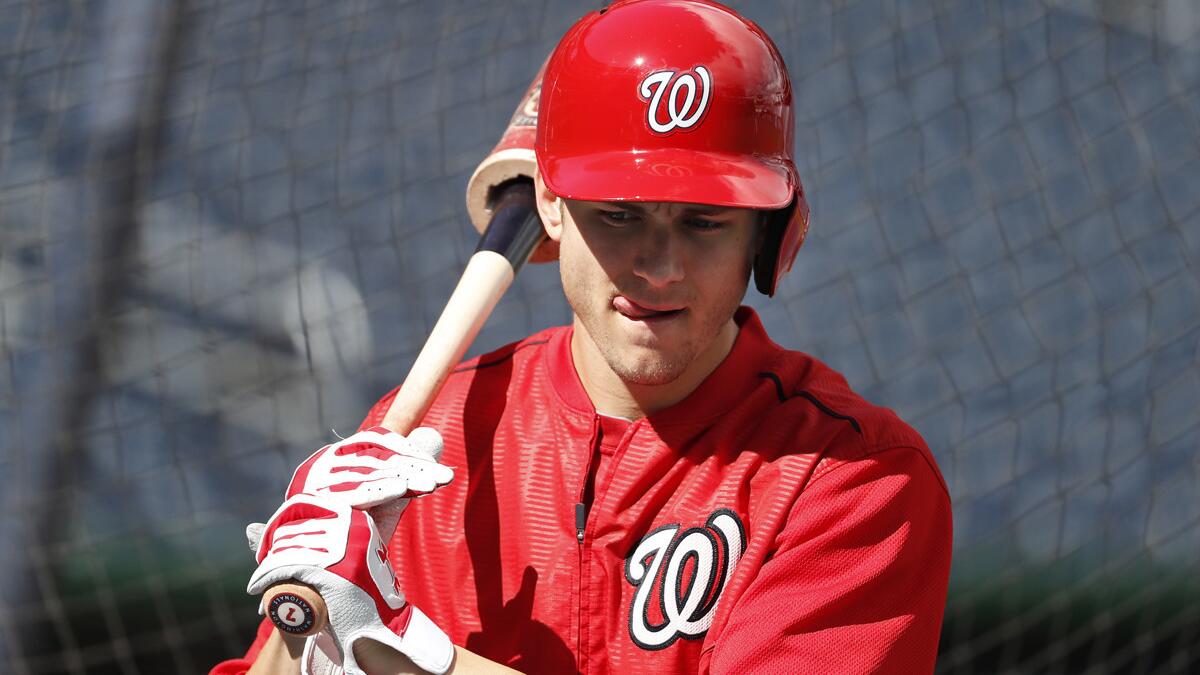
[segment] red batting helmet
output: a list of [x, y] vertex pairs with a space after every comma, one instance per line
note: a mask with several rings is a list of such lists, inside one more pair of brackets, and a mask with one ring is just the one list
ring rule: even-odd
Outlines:
[[807, 231], [809, 211], [794, 162], [794, 121], [791, 86], [784, 62], [772, 41], [759, 27], [723, 6], [702, 0], [626, 0], [581, 18], [565, 35], [547, 63], [542, 86], [535, 149], [540, 172], [547, 187], [559, 197], [592, 201], [658, 201], [698, 203], [773, 211], [764, 245], [754, 264], [755, 285], [762, 293], [773, 296], [780, 277], [789, 270]]

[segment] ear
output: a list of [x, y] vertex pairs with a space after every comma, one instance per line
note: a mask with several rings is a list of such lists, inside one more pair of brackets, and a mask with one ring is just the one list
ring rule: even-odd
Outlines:
[[543, 180], [539, 169], [534, 173], [535, 197], [539, 215], [549, 239], [556, 243], [560, 242], [562, 233], [563, 224], [562, 220], [563, 206], [560, 198], [548, 189]]

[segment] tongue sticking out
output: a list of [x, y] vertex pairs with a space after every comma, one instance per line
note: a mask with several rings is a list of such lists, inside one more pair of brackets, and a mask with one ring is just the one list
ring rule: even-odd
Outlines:
[[676, 309], [668, 310], [656, 310], [643, 307], [623, 296], [617, 296], [612, 300], [612, 305], [617, 312], [631, 319], [644, 319], [669, 316], [674, 314], [681, 310]]

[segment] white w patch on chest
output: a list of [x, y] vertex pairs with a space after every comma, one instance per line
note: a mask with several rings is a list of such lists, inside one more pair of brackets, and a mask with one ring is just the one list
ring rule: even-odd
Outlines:
[[665, 649], [679, 638], [696, 639], [703, 636], [711, 626], [718, 598], [745, 548], [745, 530], [737, 515], [732, 510], [722, 509], [711, 514], [704, 526], [680, 531], [680, 524], [671, 524], [658, 528], [642, 539], [626, 560], [625, 577], [635, 588], [629, 619], [630, 636], [634, 643], [646, 650]]

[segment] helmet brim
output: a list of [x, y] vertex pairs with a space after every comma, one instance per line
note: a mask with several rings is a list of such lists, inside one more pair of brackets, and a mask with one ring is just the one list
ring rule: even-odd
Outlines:
[[793, 169], [786, 164], [724, 153], [709, 153], [671, 148], [595, 153], [579, 156], [556, 156], [552, 159], [539, 157], [539, 170], [548, 189], [559, 197], [584, 201], [672, 202], [770, 210], [786, 207], [794, 200], [797, 180]]

